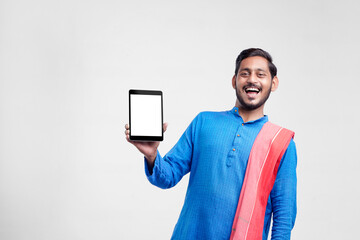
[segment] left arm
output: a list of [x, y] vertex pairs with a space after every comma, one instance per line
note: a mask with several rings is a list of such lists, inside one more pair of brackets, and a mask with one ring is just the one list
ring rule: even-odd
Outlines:
[[272, 190], [270, 194], [273, 212], [273, 223], [271, 240], [289, 240], [291, 235], [291, 231], [294, 227], [297, 210], [296, 198], [297, 184], [297, 178], [296, 174], [297, 158], [296, 148], [295, 144], [293, 140], [291, 140], [289, 145], [281, 160], [278, 171], [276, 179]]

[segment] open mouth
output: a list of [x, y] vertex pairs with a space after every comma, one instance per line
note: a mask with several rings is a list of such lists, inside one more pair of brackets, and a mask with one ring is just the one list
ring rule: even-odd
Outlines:
[[245, 87], [244, 89], [247, 94], [258, 94], [260, 92], [260, 88], [256, 87]]

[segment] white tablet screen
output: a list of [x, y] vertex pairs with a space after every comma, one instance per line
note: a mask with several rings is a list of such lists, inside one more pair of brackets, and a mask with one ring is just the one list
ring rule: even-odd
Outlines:
[[161, 95], [150, 95], [134, 94], [130, 94], [131, 108], [131, 136], [162, 136], [162, 111], [161, 107], [162, 107]]

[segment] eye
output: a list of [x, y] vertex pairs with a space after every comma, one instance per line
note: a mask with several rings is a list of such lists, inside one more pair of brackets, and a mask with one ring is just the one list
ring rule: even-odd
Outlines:
[[263, 73], [259, 73], [258, 76], [261, 77], [265, 77], [267, 75]]
[[247, 72], [241, 72], [240, 75], [241, 77], [245, 77], [249, 76], [249, 73]]

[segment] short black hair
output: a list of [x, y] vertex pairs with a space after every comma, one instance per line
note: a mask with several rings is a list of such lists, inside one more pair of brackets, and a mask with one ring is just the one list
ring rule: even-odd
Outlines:
[[250, 48], [242, 51], [238, 56], [236, 60], [235, 76], [237, 76], [241, 61], [249, 57], [257, 56], [264, 57], [266, 60], [267, 58], [269, 68], [271, 75], [272, 79], [277, 73], [277, 69], [275, 65], [273, 64], [271, 55], [267, 52], [259, 48]]

